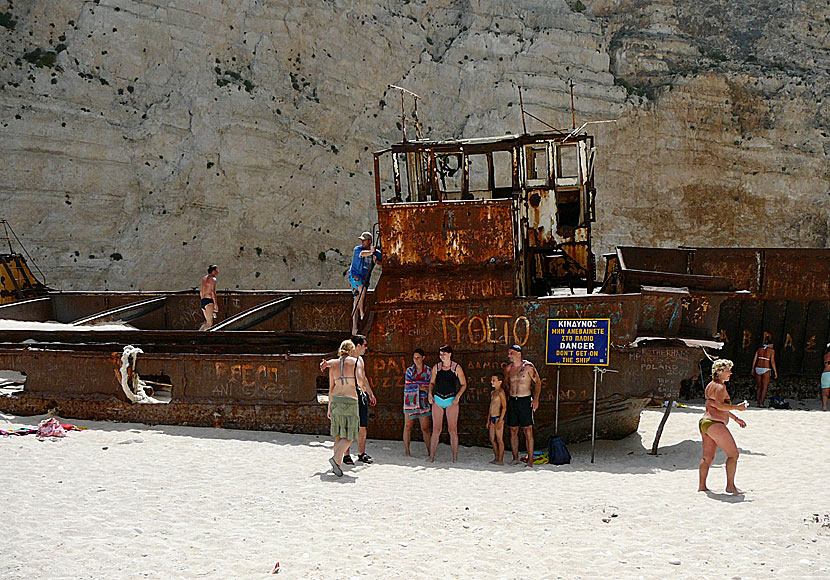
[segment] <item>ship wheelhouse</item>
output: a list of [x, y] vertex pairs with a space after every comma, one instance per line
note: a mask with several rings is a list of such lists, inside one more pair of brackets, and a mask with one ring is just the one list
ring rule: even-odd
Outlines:
[[592, 291], [596, 270], [591, 245], [591, 224], [595, 219], [593, 164], [595, 151], [593, 137], [585, 134], [549, 132], [482, 139], [405, 141], [374, 154], [376, 195], [380, 232], [385, 252], [383, 281], [378, 288], [378, 301], [386, 302], [406, 294], [415, 299], [434, 300], [536, 296], [550, 295], [553, 287], [583, 285]]

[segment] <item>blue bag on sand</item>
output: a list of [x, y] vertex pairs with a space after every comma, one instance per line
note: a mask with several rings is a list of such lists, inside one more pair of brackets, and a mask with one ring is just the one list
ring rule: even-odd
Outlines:
[[550, 464], [558, 465], [569, 464], [571, 460], [571, 456], [564, 442], [561, 437], [550, 436], [547, 443], [548, 451], [548, 458]]
[[769, 399], [769, 408], [780, 409], [791, 409], [789, 402], [785, 400], [782, 396], [771, 396]]

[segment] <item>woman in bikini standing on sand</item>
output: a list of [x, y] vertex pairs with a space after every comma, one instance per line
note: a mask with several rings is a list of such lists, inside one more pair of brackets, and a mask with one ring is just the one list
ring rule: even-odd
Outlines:
[[828, 400], [830, 397], [830, 344], [829, 342], [823, 360], [823, 370], [820, 381], [822, 402], [822, 410], [827, 411]]
[[357, 384], [363, 385], [367, 384], [362, 360], [354, 355], [355, 345], [351, 340], [345, 340], [341, 343], [338, 353], [338, 358], [321, 361], [320, 372], [329, 371], [328, 411], [327, 415], [331, 422], [330, 434], [334, 438], [333, 455], [329, 461], [335, 476], [342, 477], [342, 463], [344, 454], [349, 448], [352, 441], [358, 438], [360, 420], [357, 395]]
[[755, 379], [756, 387], [756, 402], [759, 407], [763, 409], [772, 372], [777, 380], [777, 369], [775, 361], [775, 356], [774, 345], [771, 340], [765, 340], [763, 345], [756, 352], [752, 365], [752, 374]]
[[744, 493], [735, 486], [735, 476], [739, 452], [733, 437], [726, 425], [732, 417], [743, 429], [747, 424], [730, 411], [745, 411], [746, 403], [732, 405], [725, 385], [732, 373], [732, 361], [725, 359], [718, 359], [712, 364], [712, 380], [705, 389], [705, 413], [698, 426], [702, 436], [702, 457], [699, 467], [699, 491], [709, 491], [706, 484], [709, 469], [714, 459], [718, 446], [727, 454], [726, 469], [727, 482], [726, 492], [737, 495]]
[[444, 415], [446, 414], [452, 452], [453, 462], [457, 462], [458, 448], [459, 442], [457, 428], [460, 398], [466, 389], [467, 383], [464, 372], [460, 365], [452, 361], [452, 348], [449, 344], [439, 348], [440, 362], [434, 366], [431, 376], [429, 387], [429, 401], [432, 405], [432, 434], [428, 461], [434, 461], [440, 437], [442, 432]]

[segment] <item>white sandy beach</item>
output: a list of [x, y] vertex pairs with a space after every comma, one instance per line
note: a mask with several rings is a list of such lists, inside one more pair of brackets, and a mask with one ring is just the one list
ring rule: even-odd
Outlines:
[[[436, 464], [425, 464], [423, 443], [413, 442], [414, 458], [403, 457], [401, 442], [369, 440], [368, 450], [377, 463], [348, 469], [341, 480], [328, 471], [331, 441], [324, 437], [212, 429], [64, 420], [89, 429], [58, 440], [39, 440], [34, 436], [0, 438], [0, 485], [3, 501], [0, 577], [9, 579], [58, 578], [268, 578], [277, 561], [284, 578], [830, 578], [830, 413], [818, 412], [818, 401], [809, 401], [792, 411], [749, 409], [746, 430], [730, 425], [742, 451], [736, 484], [750, 491], [742, 497], [696, 492], [700, 443], [697, 426], [701, 405], [674, 409], [664, 432], [659, 456], [647, 455], [663, 410], [645, 410], [639, 432], [622, 441], [598, 441], [596, 464], [590, 464], [590, 443], [570, 446], [574, 462], [567, 467], [491, 467], [491, 450], [461, 447], [459, 464], [450, 464], [448, 447], [441, 445]], [[35, 426], [42, 418], [1, 415], [0, 429]], [[724, 455], [719, 451], [708, 482], [714, 491], [724, 488]]]

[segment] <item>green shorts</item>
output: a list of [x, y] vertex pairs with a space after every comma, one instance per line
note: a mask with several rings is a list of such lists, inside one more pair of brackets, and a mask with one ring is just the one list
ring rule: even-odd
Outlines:
[[358, 403], [357, 399], [341, 396], [332, 396], [330, 402], [331, 428], [330, 432], [331, 436], [352, 440], [357, 440], [360, 425], [360, 421]]

